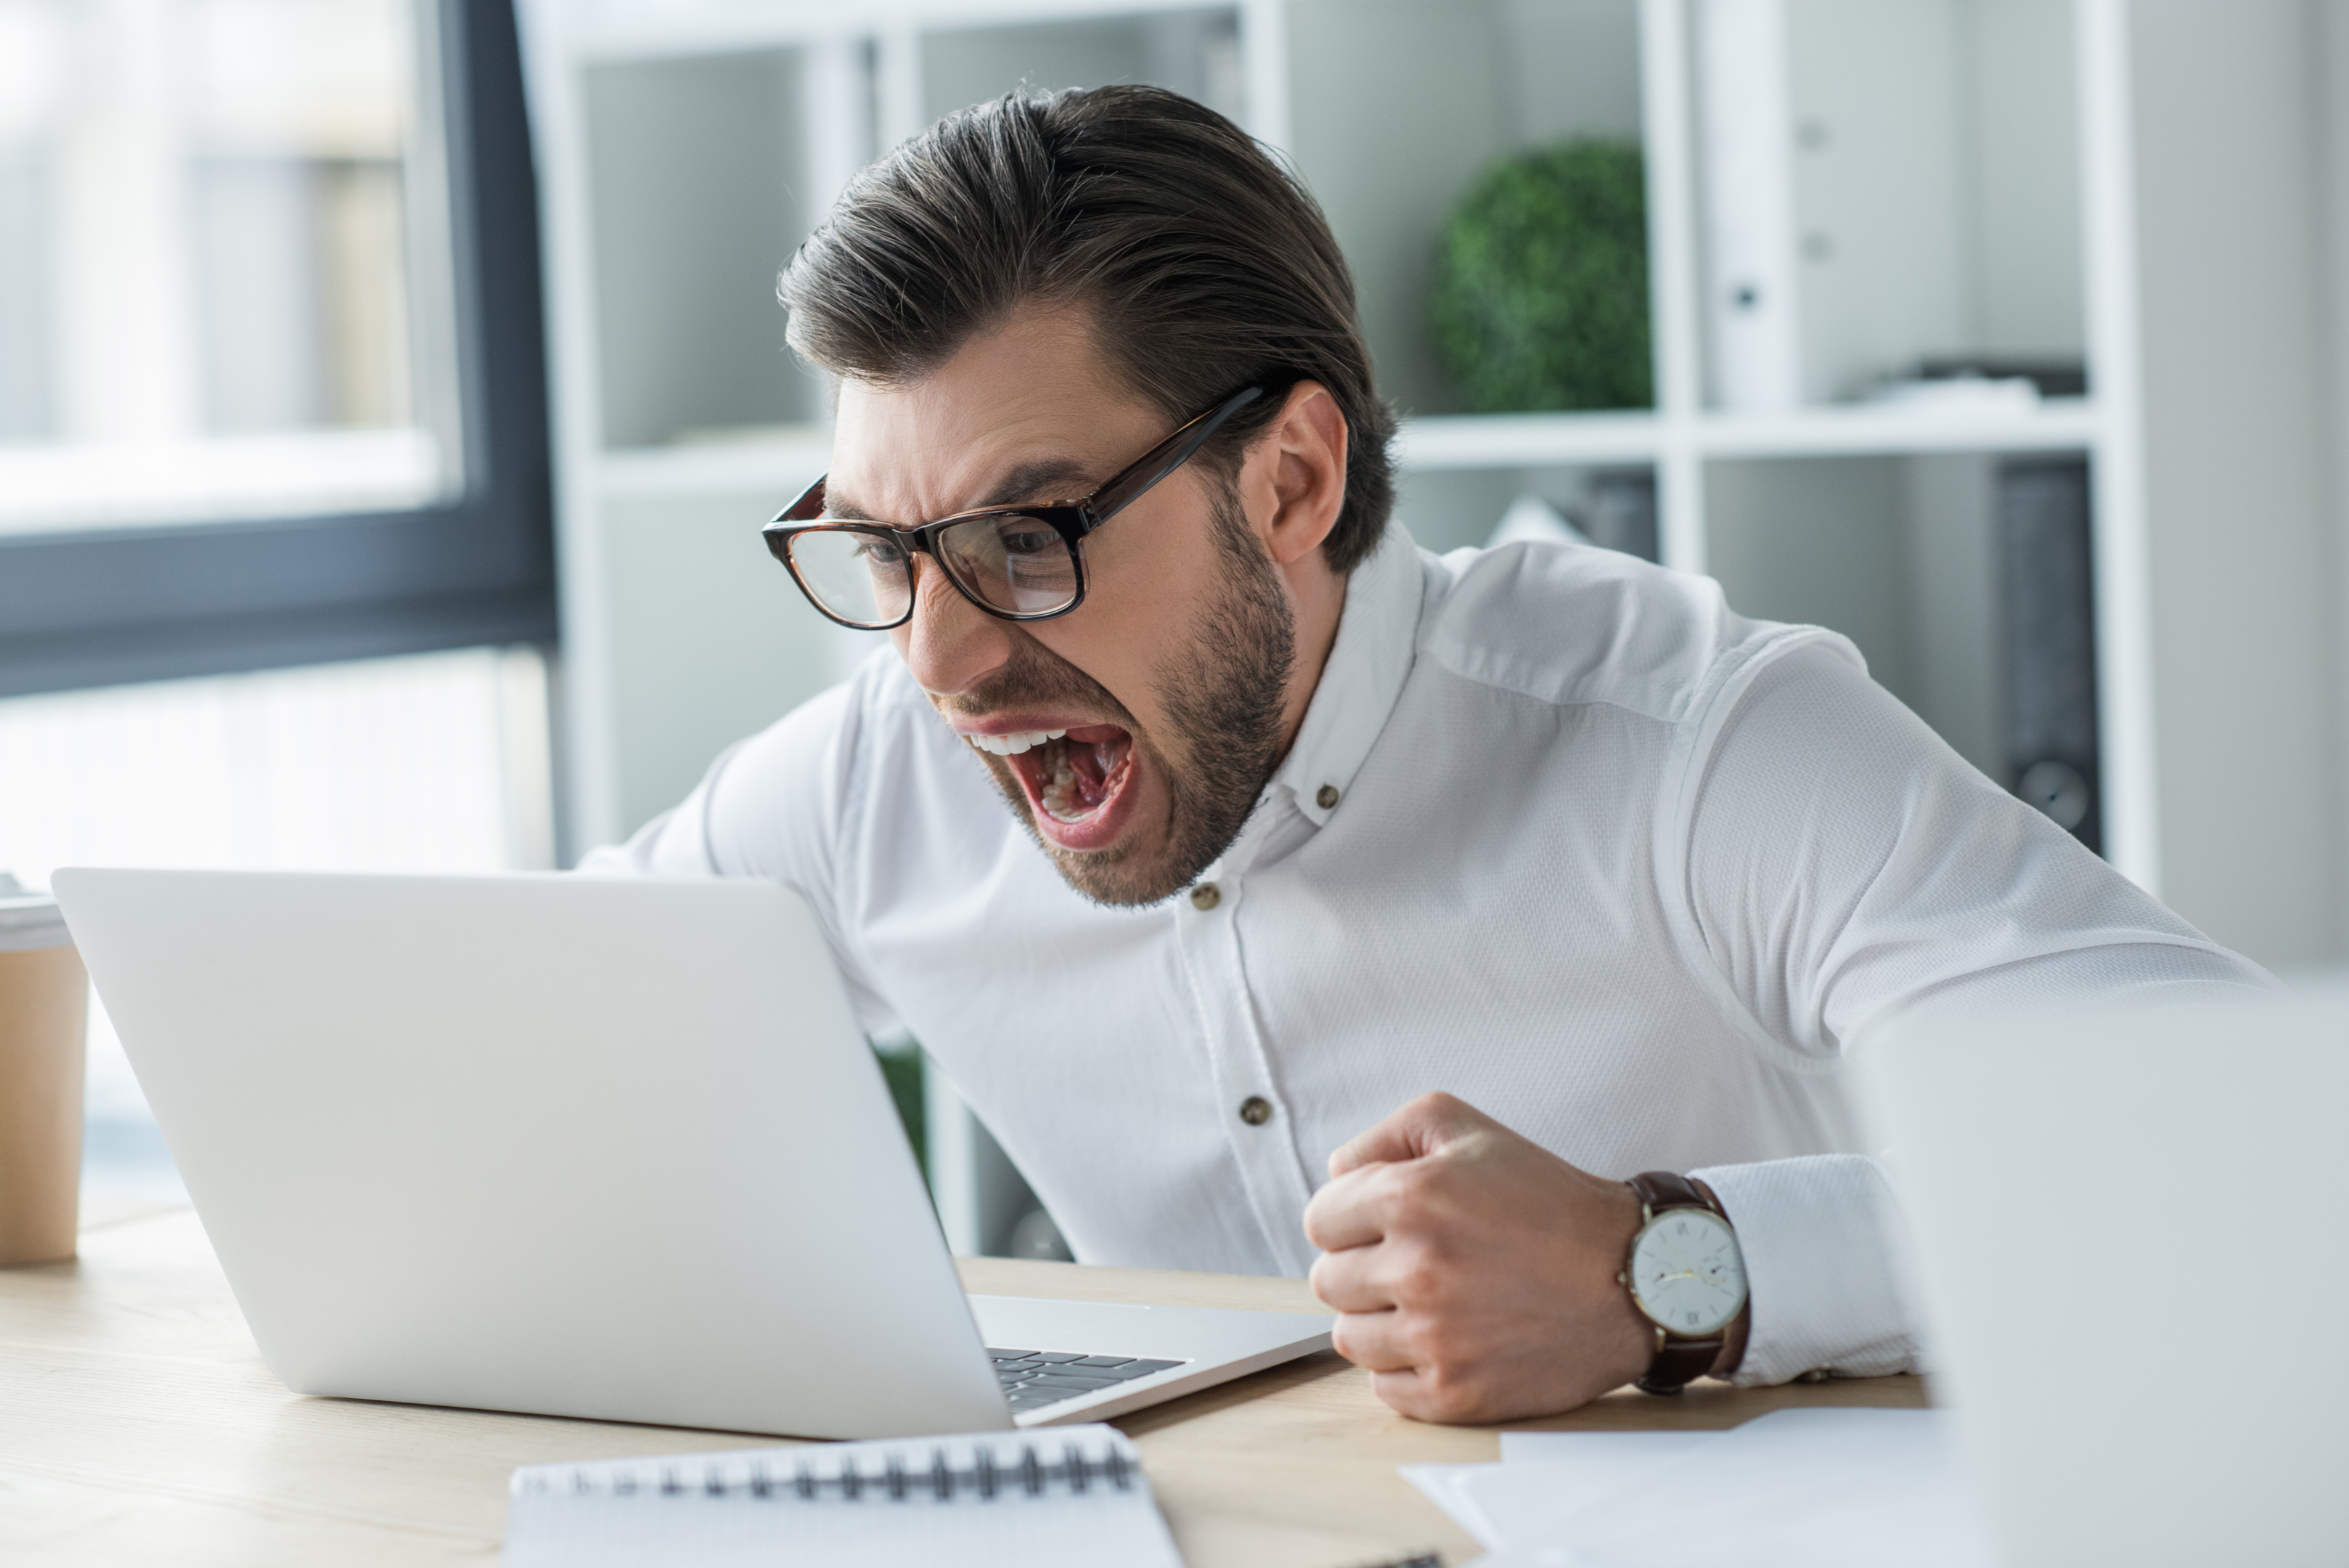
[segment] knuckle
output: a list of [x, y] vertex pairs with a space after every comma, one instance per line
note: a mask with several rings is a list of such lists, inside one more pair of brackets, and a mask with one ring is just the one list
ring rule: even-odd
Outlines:
[[1423, 1314], [1412, 1314], [1409, 1321], [1400, 1325], [1398, 1338], [1402, 1351], [1410, 1356], [1413, 1366], [1423, 1369], [1432, 1376], [1446, 1366], [1444, 1337], [1439, 1326], [1432, 1323]]
[[1442, 1185], [1443, 1162], [1432, 1158], [1424, 1158], [1392, 1167], [1384, 1173], [1382, 1196], [1391, 1209], [1405, 1213], [1413, 1213], [1426, 1208]]
[[1473, 1419], [1482, 1407], [1482, 1390], [1455, 1369], [1440, 1364], [1432, 1366], [1423, 1365], [1419, 1379], [1428, 1419], [1447, 1422], [1457, 1422]]
[[1439, 1090], [1423, 1094], [1405, 1106], [1402, 1115], [1410, 1122], [1423, 1127], [1442, 1130], [1457, 1126], [1468, 1108], [1464, 1102], [1448, 1093]]
[[1426, 1093], [1414, 1104], [1421, 1115], [1439, 1124], [1454, 1125], [1464, 1121], [1479, 1119], [1479, 1114], [1464, 1101], [1447, 1092], [1438, 1090]]
[[1464, 1389], [1455, 1387], [1443, 1405], [1440, 1419], [1445, 1422], [1464, 1424], [1478, 1422], [1485, 1418], [1488, 1407], [1486, 1397], [1481, 1389]]
[[1381, 1197], [1380, 1215], [1387, 1233], [1434, 1237], [1444, 1232], [1458, 1208], [1455, 1190], [1459, 1177], [1453, 1161], [1433, 1156], [1394, 1168]]
[[1432, 1247], [1418, 1243], [1397, 1244], [1390, 1267], [1390, 1287], [1399, 1302], [1414, 1306], [1433, 1305], [1442, 1298], [1450, 1274]]

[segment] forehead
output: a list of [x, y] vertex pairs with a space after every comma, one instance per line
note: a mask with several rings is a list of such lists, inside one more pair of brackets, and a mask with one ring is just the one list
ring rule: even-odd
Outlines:
[[[1027, 310], [963, 346], [945, 363], [917, 379], [892, 386], [851, 379], [841, 386], [828, 491], [833, 508], [905, 524], [999, 502], [1063, 499], [1092, 488], [1157, 439], [1163, 420], [1123, 385], [1095, 346], [1088, 319], [1074, 310]], [[1004, 485], [1015, 478], [1052, 493], [1004, 493]]]

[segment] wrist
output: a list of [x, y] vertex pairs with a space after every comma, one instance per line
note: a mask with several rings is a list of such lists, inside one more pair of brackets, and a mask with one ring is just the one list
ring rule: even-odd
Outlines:
[[1651, 1324], [1654, 1350], [1648, 1372], [1635, 1381], [1640, 1390], [1655, 1395], [1676, 1395], [1698, 1376], [1729, 1375], [1744, 1358], [1748, 1295], [1735, 1229], [1708, 1185], [1670, 1171], [1649, 1171], [1630, 1179], [1626, 1185], [1641, 1207], [1642, 1223], [1633, 1239], [1619, 1279], [1639, 1312]]

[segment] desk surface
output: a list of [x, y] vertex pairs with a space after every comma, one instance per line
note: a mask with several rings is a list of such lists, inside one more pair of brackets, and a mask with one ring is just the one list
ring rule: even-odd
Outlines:
[[[509, 1471], [523, 1463], [749, 1446], [742, 1436], [292, 1396], [265, 1369], [191, 1210], [93, 1212], [78, 1262], [0, 1272], [0, 1558], [12, 1565], [200, 1563], [274, 1566], [485, 1563], [502, 1539]], [[1432, 1545], [1456, 1565], [1477, 1549], [1395, 1473], [1400, 1463], [1495, 1459], [1497, 1429], [1424, 1426], [1388, 1411], [1355, 1368], [1327, 1354], [1124, 1417], [1190, 1568], [1343, 1568]], [[962, 1266], [967, 1285], [988, 1293], [1311, 1311], [1309, 1292], [1293, 1281], [974, 1259]], [[1787, 1404], [1921, 1405], [1924, 1390], [1914, 1378], [1890, 1378], [1756, 1392], [1705, 1385], [1671, 1402], [1625, 1390], [1568, 1417], [1510, 1426], [1582, 1429], [1727, 1427]]]

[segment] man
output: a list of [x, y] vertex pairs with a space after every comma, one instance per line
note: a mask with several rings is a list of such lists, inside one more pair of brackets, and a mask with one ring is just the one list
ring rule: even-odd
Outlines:
[[[841, 379], [832, 470], [768, 534], [812, 601], [838, 620], [888, 628], [895, 651], [720, 759], [691, 798], [596, 864], [648, 874], [772, 877], [810, 897], [868, 1024], [909, 1026], [1020, 1164], [1082, 1261], [1309, 1275], [1339, 1318], [1335, 1339], [1395, 1408], [1431, 1420], [1485, 1420], [1566, 1408], [1635, 1378], [1667, 1391], [1706, 1371], [1748, 1382], [1913, 1367], [1917, 1348], [1889, 1263], [1898, 1218], [1853, 1122], [1842, 1047], [1871, 1020], [1927, 1002], [2263, 982], [1964, 763], [1877, 686], [1842, 638], [1733, 616], [1712, 584], [1598, 550], [1522, 545], [1435, 559], [1389, 526], [1391, 416], [1377, 399], [1344, 263], [1312, 202], [1229, 122], [1170, 93], [1109, 88], [988, 103], [952, 117], [862, 175], [783, 276], [792, 346]], [[1708, 1248], [1631, 1278], [1651, 1212], [1697, 1226]], [[1674, 1288], [1718, 1312], [1660, 1313]]]

